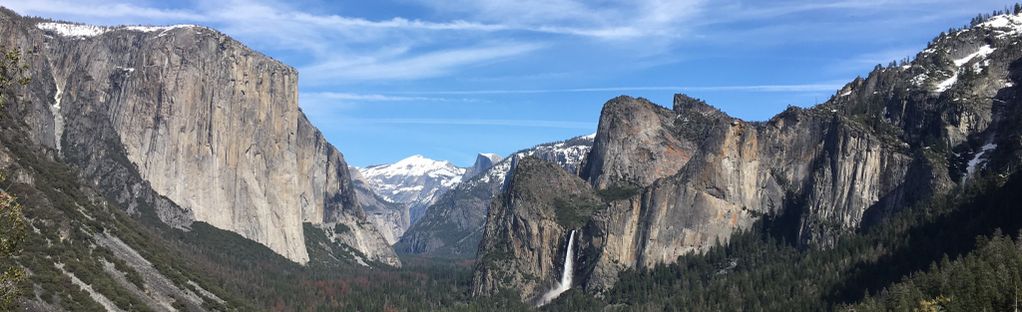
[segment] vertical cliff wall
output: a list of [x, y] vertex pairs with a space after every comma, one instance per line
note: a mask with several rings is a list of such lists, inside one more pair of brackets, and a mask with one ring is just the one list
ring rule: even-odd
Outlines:
[[[194, 220], [242, 234], [301, 264], [308, 261], [301, 222], [320, 224], [348, 220], [364, 220], [365, 215], [357, 202], [344, 158], [308, 121], [297, 106], [297, 72], [292, 68], [256, 52], [217, 31], [197, 26], [142, 27], [134, 26], [108, 28], [22, 18], [6, 10], [2, 14], [5, 43], [31, 53], [34, 83], [25, 90], [26, 103], [21, 109], [38, 143], [53, 147], [56, 156], [81, 170], [83, 176], [133, 212], [143, 207], [168, 224], [184, 228]], [[398, 263], [387, 248], [361, 251], [385, 262]], [[359, 245], [375, 246], [384, 239], [370, 226]]]
[[[605, 103], [595, 141], [581, 175], [606, 204], [587, 219], [579, 237], [580, 255], [578, 282], [589, 291], [600, 292], [614, 285], [620, 271], [672, 262], [684, 254], [703, 252], [767, 216], [794, 221], [779, 229], [803, 248], [827, 248], [849, 232], [868, 225], [934, 194], [946, 192], [980, 174], [1010, 174], [1019, 168], [1021, 144], [1017, 121], [1022, 119], [1018, 103], [1022, 33], [1022, 15], [1002, 15], [937, 38], [911, 62], [876, 67], [867, 77], [854, 79], [826, 102], [810, 108], [790, 108], [765, 122], [747, 122], [728, 116], [700, 101], [677, 94], [672, 110], [643, 100], [620, 96]], [[488, 234], [522, 240], [529, 252], [507, 254], [500, 246], [480, 245], [481, 264], [496, 254], [535, 260], [557, 244], [532, 234], [534, 230], [510, 224]], [[477, 290], [507, 288], [523, 290], [525, 298], [536, 295], [533, 280], [488, 278], [482, 265], [476, 275]], [[536, 204], [523, 197], [513, 204], [499, 203], [492, 205], [488, 221]], [[529, 272], [545, 272], [543, 262], [525, 261], [533, 266]]]

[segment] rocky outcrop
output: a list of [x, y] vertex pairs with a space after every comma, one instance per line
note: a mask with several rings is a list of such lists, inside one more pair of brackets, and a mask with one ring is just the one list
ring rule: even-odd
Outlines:
[[468, 168], [465, 173], [462, 179], [464, 182], [484, 172], [502, 160], [502, 157], [496, 154], [488, 153], [479, 153], [473, 165], [473, 166]]
[[483, 227], [488, 209], [494, 197], [500, 193], [511, 168], [514, 159], [529, 156], [555, 163], [567, 172], [577, 174], [583, 159], [588, 153], [593, 141], [593, 136], [581, 136], [564, 141], [543, 144], [517, 152], [495, 164], [480, 174], [459, 184], [456, 188], [446, 193], [429, 208], [421, 219], [411, 227], [395, 246], [396, 252], [434, 257], [471, 258], [475, 256], [483, 233]]
[[361, 174], [356, 168], [350, 168], [357, 198], [360, 204], [366, 212], [368, 220], [377, 228], [384, 237], [388, 244], [392, 245], [398, 241], [410, 225], [410, 213], [408, 205], [392, 202], [385, 199], [376, 193], [365, 178]]
[[[1015, 64], [1022, 58], [1018, 45], [1022, 38], [1022, 16], [1004, 15], [939, 38], [911, 62], [876, 68], [868, 77], [855, 79], [825, 103], [808, 109], [791, 108], [765, 122], [748, 122], [732, 118], [700, 101], [679, 94], [670, 110], [637, 98], [619, 97], [606, 103], [592, 150], [581, 174], [605, 202], [606, 208], [595, 212], [579, 234], [580, 262], [576, 282], [596, 294], [611, 287], [622, 270], [672, 262], [684, 254], [703, 252], [718, 243], [726, 243], [732, 234], [766, 217], [794, 220], [780, 229], [793, 244], [807, 248], [827, 248], [845, 234], [879, 220], [934, 193], [945, 192], [977, 175], [1010, 173], [1018, 169], [1020, 141], [1016, 122], [1021, 118], [1016, 84], [1020, 71]], [[491, 269], [480, 267], [476, 275], [476, 289], [512, 288], [524, 290], [526, 299], [537, 294], [529, 279], [500, 276], [484, 272]], [[500, 254], [515, 258], [502, 263], [533, 266], [525, 272], [544, 272], [545, 264], [535, 260], [542, 249], [520, 249], [508, 255], [504, 247], [491, 243], [480, 248], [481, 259]], [[529, 244], [553, 245], [536, 238], [533, 228], [506, 226], [483, 240], [532, 238]], [[488, 218], [495, 221], [515, 211], [511, 208], [543, 204], [543, 199], [521, 199], [512, 205], [494, 205]], [[533, 224], [544, 220], [539, 217], [511, 224]]]
[[608, 101], [604, 106], [592, 151], [586, 159], [581, 175], [597, 188], [647, 186], [656, 180], [676, 173], [689, 159], [696, 148], [695, 141], [686, 138], [680, 133], [688, 120], [642, 98], [637, 99], [623, 96]]
[[[53, 148], [56, 156], [79, 169], [83, 177], [131, 212], [152, 213], [168, 224], [185, 228], [194, 220], [242, 234], [299, 263], [308, 262], [301, 222], [326, 223], [365, 220], [365, 214], [359, 206], [344, 157], [309, 123], [297, 105], [297, 71], [251, 50], [220, 32], [198, 26], [140, 27], [131, 26], [107, 28], [22, 18], [7, 10], [1, 13], [5, 43], [31, 53], [33, 84], [24, 90], [25, 105], [17, 108], [28, 124], [36, 142]], [[365, 229], [362, 246], [378, 245], [371, 240], [384, 240], [374, 229]], [[393, 252], [365, 250], [365, 254], [373, 254], [397, 263]]]
[[501, 196], [494, 200], [487, 216], [483, 239], [479, 246], [482, 253], [473, 278], [473, 295], [492, 294], [504, 288], [513, 287], [522, 294], [523, 300], [536, 302], [539, 294], [557, 284], [565, 258], [569, 232], [587, 223], [591, 213], [601, 209], [602, 203], [585, 181], [561, 169], [557, 164], [530, 157], [524, 157], [516, 161], [510, 174], [507, 189]]

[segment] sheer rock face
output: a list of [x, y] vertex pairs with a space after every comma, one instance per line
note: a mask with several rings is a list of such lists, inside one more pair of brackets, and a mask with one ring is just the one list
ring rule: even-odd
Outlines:
[[473, 293], [477, 295], [492, 294], [511, 285], [521, 292], [524, 301], [534, 301], [547, 290], [553, 287], [560, 278], [566, 252], [568, 235], [572, 229], [572, 224], [565, 224], [564, 211], [574, 209], [568, 202], [583, 202], [596, 203], [601, 202], [586, 182], [562, 169], [556, 164], [533, 157], [525, 157], [515, 161], [506, 191], [492, 203], [486, 222], [483, 239], [479, 246], [482, 255], [473, 278]]
[[361, 174], [356, 168], [349, 168], [352, 175], [352, 180], [356, 190], [356, 194], [359, 202], [366, 212], [368, 220], [379, 230], [386, 240], [388, 244], [392, 245], [396, 243], [410, 226], [410, 213], [408, 205], [389, 201], [376, 194], [370, 184]]
[[674, 130], [676, 115], [642, 98], [636, 99], [622, 96], [611, 100], [604, 105], [593, 149], [583, 167], [583, 175], [593, 185], [598, 188], [605, 188], [613, 186], [647, 186], [657, 179], [673, 175], [688, 161], [695, 146], [693, 142], [684, 138]]
[[[608, 206], [592, 215], [578, 237], [580, 262], [575, 286], [598, 293], [612, 287], [620, 270], [673, 262], [681, 255], [703, 252], [718, 243], [726, 243], [732, 234], [767, 216], [793, 221], [776, 227], [797, 245], [828, 248], [843, 235], [884, 218], [935, 193], [942, 193], [979, 175], [1008, 174], [1022, 167], [1022, 131], [1018, 126], [1022, 113], [1018, 84], [1022, 73], [1018, 66], [1022, 53], [1022, 15], [996, 16], [991, 21], [938, 38], [912, 62], [877, 68], [865, 78], [855, 78], [826, 103], [807, 109], [791, 108], [764, 122], [738, 121], [688, 96], [678, 95], [671, 110], [637, 99], [618, 97], [605, 105], [595, 143], [581, 175], [602, 196]], [[520, 280], [502, 281], [477, 272], [476, 287], [522, 289], [526, 297], [537, 294]], [[505, 226], [482, 241], [532, 236], [531, 245], [542, 243], [528, 227]], [[506, 205], [494, 204], [488, 221], [515, 212]], [[491, 243], [481, 245], [481, 259], [503, 253]], [[533, 271], [543, 272], [543, 263], [526, 261], [534, 266]], [[537, 220], [522, 220], [511, 224], [536, 224]], [[517, 201], [514, 207], [527, 207], [533, 204]], [[512, 253], [532, 260], [536, 255]]]
[[503, 159], [499, 155], [488, 153], [482, 153], [478, 154], [473, 166], [467, 169], [462, 179], [464, 181], [470, 180], [472, 178], [480, 174], [485, 172]]
[[[308, 262], [301, 222], [326, 223], [344, 220], [362, 220], [366, 217], [357, 201], [344, 157], [307, 120], [297, 106], [297, 73], [294, 69], [251, 50], [223, 34], [207, 28], [193, 26], [105, 28], [25, 19], [5, 10], [2, 15], [6, 42], [32, 53], [30, 58], [33, 82], [25, 91], [26, 104], [21, 110], [38, 143], [55, 148], [55, 156], [80, 169], [82, 176], [132, 212], [152, 211], [164, 222], [184, 229], [193, 221], [202, 221], [257, 241], [295, 262]], [[396, 257], [386, 248], [361, 252], [396, 264]], [[364, 240], [384, 240], [372, 228]], [[362, 246], [380, 245], [367, 241]]]

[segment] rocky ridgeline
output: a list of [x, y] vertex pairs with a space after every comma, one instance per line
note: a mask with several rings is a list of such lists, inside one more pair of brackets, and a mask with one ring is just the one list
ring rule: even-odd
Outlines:
[[78, 169], [80, 176], [130, 212], [143, 215], [151, 213], [167, 224], [184, 229], [196, 220], [249, 237], [299, 264], [309, 260], [302, 223], [307, 222], [331, 228], [333, 223], [343, 223], [353, 230], [343, 240], [371, 259], [398, 266], [398, 260], [380, 233], [365, 221], [366, 216], [357, 199], [348, 168], [341, 153], [329, 144], [298, 108], [296, 70], [257, 52], [213, 29], [186, 25], [166, 27], [99, 27], [23, 18], [5, 9], [0, 14], [2, 45], [25, 51], [33, 82], [24, 89], [17, 107], [11, 107], [26, 124], [34, 143], [51, 148], [55, 157]]
[[[410, 228], [395, 246], [396, 252], [434, 257], [465, 258], [475, 258], [484, 228], [487, 211], [494, 197], [500, 194], [515, 160], [530, 156], [555, 163], [566, 172], [577, 174], [583, 160], [588, 153], [593, 141], [593, 136], [581, 136], [564, 141], [543, 144], [517, 152], [499, 161], [480, 173], [474, 175], [443, 195], [426, 211], [424, 216]], [[480, 156], [477, 165], [486, 157]]]
[[[459, 184], [466, 172], [465, 168], [458, 167], [448, 161], [440, 161], [427, 158], [421, 155], [413, 155], [394, 163], [370, 166], [359, 170], [374, 192], [385, 200], [407, 206], [410, 222], [415, 224], [424, 213], [427, 207], [432, 204], [445, 193]], [[401, 229], [402, 233], [407, 227]]]
[[[520, 289], [524, 300], [535, 300], [547, 286], [557, 283], [566, 229], [580, 229], [574, 284], [596, 294], [611, 287], [622, 270], [673, 262], [681, 255], [703, 252], [765, 217], [794, 220], [782, 228], [801, 246], [819, 248], [831, 246], [840, 236], [877, 221], [934, 193], [943, 193], [977, 175], [1006, 174], [1018, 170], [1022, 156], [1022, 110], [1017, 85], [1022, 70], [1016, 66], [1022, 57], [1022, 16], [1002, 15], [937, 38], [911, 62], [876, 67], [866, 78], [856, 78], [825, 103], [806, 109], [792, 107], [765, 122], [747, 122], [729, 116], [696, 99], [677, 94], [671, 110], [638, 98], [618, 97], [605, 104], [593, 147], [580, 173], [587, 185], [577, 186], [579, 177], [544, 173], [548, 183], [511, 183], [503, 200], [494, 202], [488, 213], [474, 281], [474, 294], [491, 294], [503, 288]], [[562, 194], [598, 194], [599, 203], [566, 205]], [[534, 160], [515, 167], [513, 175], [536, 176], [545, 167]], [[550, 217], [560, 215], [584, 216], [581, 220]]]

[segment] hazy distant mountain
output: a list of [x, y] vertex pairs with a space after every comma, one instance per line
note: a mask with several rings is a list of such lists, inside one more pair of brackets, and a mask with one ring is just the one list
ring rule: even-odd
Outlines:
[[415, 223], [422, 215], [427, 207], [433, 203], [438, 197], [461, 182], [466, 169], [458, 167], [449, 162], [430, 159], [420, 155], [414, 155], [394, 163], [370, 166], [359, 170], [376, 193], [388, 201], [407, 205], [409, 210], [411, 223]]
[[468, 168], [465, 173], [462, 179], [463, 181], [468, 180], [485, 171], [499, 162], [504, 158], [496, 154], [488, 153], [482, 153], [478, 154], [475, 162], [472, 167]]
[[[442, 196], [427, 210], [425, 215], [409, 229], [394, 248], [400, 253], [405, 253], [441, 257], [467, 258], [475, 256], [487, 210], [493, 197], [501, 191], [507, 175], [516, 160], [528, 156], [536, 157], [556, 163], [562, 168], [572, 174], [577, 173], [592, 144], [594, 135], [586, 135], [564, 141], [547, 143], [517, 152], [462, 183]], [[478, 158], [483, 161], [484, 155]]]
[[349, 169], [352, 173], [352, 180], [358, 200], [360, 204], [366, 212], [368, 220], [373, 223], [384, 237], [388, 244], [394, 244], [401, 237], [411, 224], [411, 218], [408, 204], [393, 202], [377, 194], [375, 190], [357, 168], [353, 167]]

